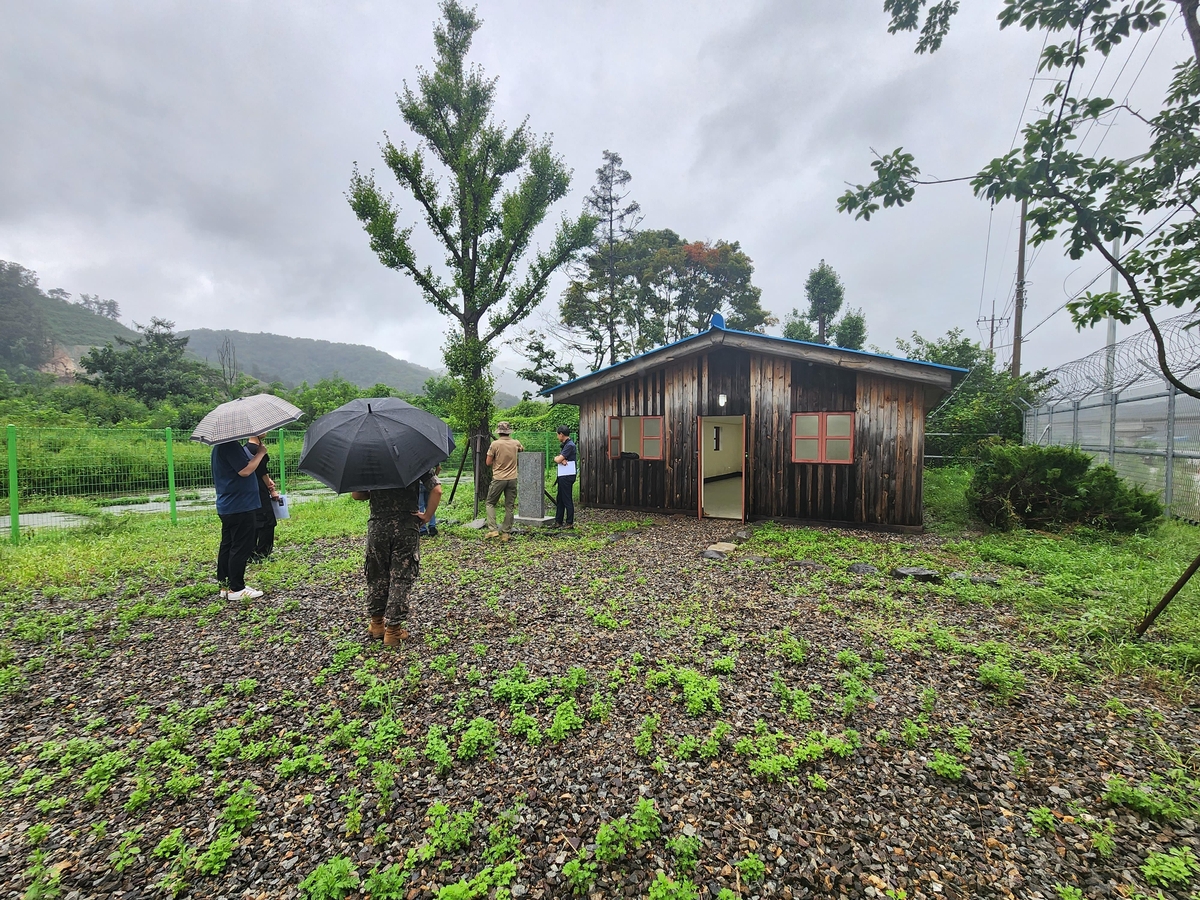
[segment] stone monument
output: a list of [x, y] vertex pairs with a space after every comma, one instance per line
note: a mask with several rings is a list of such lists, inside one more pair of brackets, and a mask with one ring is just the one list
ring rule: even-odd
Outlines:
[[546, 500], [545, 495], [545, 453], [541, 451], [523, 451], [518, 454], [517, 493], [518, 510], [515, 522], [522, 525], [546, 526], [554, 521], [554, 517], [545, 515]]

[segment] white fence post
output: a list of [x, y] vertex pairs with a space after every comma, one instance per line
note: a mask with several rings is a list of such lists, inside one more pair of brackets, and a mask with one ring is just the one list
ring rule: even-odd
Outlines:
[[1173, 383], [1168, 382], [1168, 391], [1165, 458], [1164, 489], [1164, 515], [1170, 519], [1173, 497], [1175, 434], [1176, 388]]
[[1108, 462], [1111, 467], [1115, 468], [1116, 428], [1117, 407], [1119, 392], [1113, 392], [1110, 397], [1109, 447], [1108, 452]]

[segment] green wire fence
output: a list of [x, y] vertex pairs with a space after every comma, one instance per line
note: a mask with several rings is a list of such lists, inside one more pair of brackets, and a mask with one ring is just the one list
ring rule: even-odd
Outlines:
[[[181, 514], [196, 511], [211, 512], [216, 502], [211, 473], [211, 448], [166, 429], [8, 427], [0, 429], [7, 468], [0, 505], [0, 532], [15, 542], [33, 530], [76, 528], [111, 513], [166, 513], [173, 522]], [[297, 469], [305, 432], [298, 430], [283, 430], [272, 433], [267, 442], [270, 473], [282, 491], [295, 495], [329, 490]], [[549, 470], [559, 445], [554, 433], [522, 432], [514, 435], [527, 450], [544, 450]], [[456, 451], [443, 466], [443, 478], [457, 474], [468, 441], [458, 437]], [[470, 478], [473, 467], [468, 459], [463, 476]]]

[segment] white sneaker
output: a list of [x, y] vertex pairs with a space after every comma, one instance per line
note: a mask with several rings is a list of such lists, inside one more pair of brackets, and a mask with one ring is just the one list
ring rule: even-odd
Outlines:
[[221, 588], [219, 592], [219, 597], [223, 600], [227, 599], [229, 592], [227, 588]]
[[243, 599], [255, 599], [263, 597], [263, 592], [249, 587], [247, 587], [240, 591], [230, 591], [226, 598], [231, 601], [237, 601]]

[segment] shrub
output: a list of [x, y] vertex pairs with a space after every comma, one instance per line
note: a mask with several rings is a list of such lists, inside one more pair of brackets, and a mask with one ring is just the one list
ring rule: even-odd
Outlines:
[[1044, 529], [1079, 523], [1121, 532], [1131, 532], [1150, 527], [1162, 517], [1162, 506], [1156, 497], [1137, 486], [1126, 485], [1109, 466], [1092, 467], [1092, 458], [1070, 447], [1023, 445], [995, 441], [981, 444], [979, 461], [966, 494], [972, 509], [986, 524], [1004, 530], [1020, 527]]

